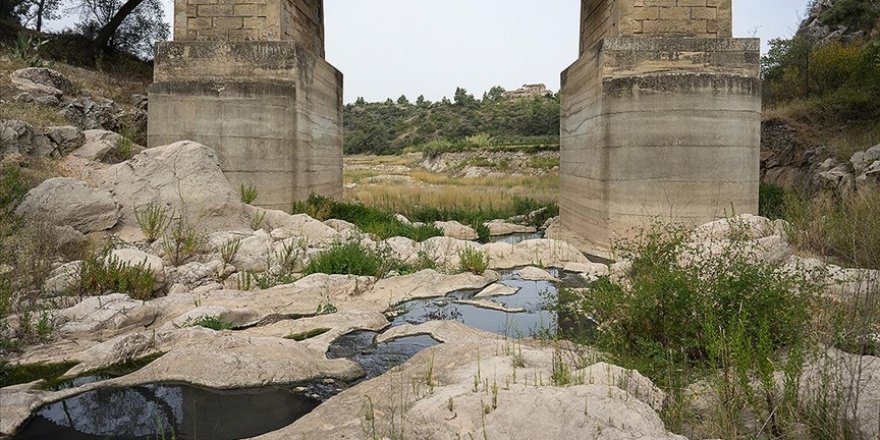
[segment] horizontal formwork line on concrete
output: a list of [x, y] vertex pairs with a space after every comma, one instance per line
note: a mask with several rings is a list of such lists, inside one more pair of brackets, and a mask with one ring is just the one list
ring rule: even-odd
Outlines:
[[747, 115], [752, 114], [760, 115], [761, 111], [759, 110], [742, 110], [728, 109], [706, 108], [685, 108], [681, 109], [656, 109], [634, 110], [611, 112], [606, 112], [593, 116], [587, 117], [582, 121], [585, 122], [598, 118], [606, 116], [610, 116], [626, 114], [639, 114], [644, 113], [648, 114], [653, 113], [665, 115], [671, 113], [702, 113], [705, 117], [705, 113], [722, 113], [745, 114]]

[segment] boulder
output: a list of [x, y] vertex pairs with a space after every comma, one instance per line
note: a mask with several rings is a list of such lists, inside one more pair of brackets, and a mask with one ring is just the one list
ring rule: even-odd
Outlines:
[[484, 224], [489, 230], [491, 236], [501, 236], [522, 233], [532, 233], [536, 232], [536, 228], [530, 226], [526, 226], [510, 223], [503, 220], [494, 220]]
[[120, 134], [105, 130], [87, 130], [83, 132], [84, 136], [84, 141], [81, 147], [73, 151], [72, 155], [78, 158], [96, 162], [104, 162], [107, 157], [117, 148], [122, 138]]
[[53, 155], [62, 156], [81, 147], [85, 143], [86, 138], [83, 132], [77, 128], [72, 126], [54, 126], [46, 129], [46, 134], [55, 146], [55, 151]]
[[855, 153], [850, 160], [857, 174], [863, 173], [865, 170], [875, 162], [880, 160], [880, 144], [865, 151]]
[[17, 210], [18, 214], [34, 218], [45, 219], [57, 225], [68, 225], [83, 233], [97, 232], [107, 230], [115, 226], [119, 220], [119, 208], [109, 193], [105, 191], [94, 189], [81, 181], [69, 178], [53, 178], [45, 181], [29, 192]]
[[88, 97], [81, 97], [71, 102], [58, 112], [83, 130], [102, 129], [114, 131], [120, 131], [123, 127], [121, 120], [124, 111], [112, 100], [103, 99], [96, 101]]
[[67, 77], [60, 73], [54, 70], [46, 68], [37, 68], [33, 67], [16, 70], [10, 76], [11, 84], [17, 89], [35, 95], [50, 95], [59, 98], [66, 93], [72, 93], [74, 89], [73, 85]]
[[56, 153], [57, 146], [47, 134], [41, 130], [35, 128], [26, 122], [18, 120], [14, 120], [0, 119], [0, 159], [10, 155], [17, 154], [30, 157], [39, 158], [50, 156]]
[[70, 308], [60, 310], [56, 317], [61, 323], [59, 330], [60, 335], [67, 336], [73, 334], [92, 333], [105, 330], [116, 330], [134, 327], [141, 327], [152, 323], [159, 314], [159, 309], [154, 305], [133, 299], [123, 294], [112, 294], [107, 296], [91, 297]]
[[174, 268], [170, 268], [166, 270], [167, 283], [183, 285], [189, 290], [214, 283], [225, 278], [235, 271], [234, 267], [228, 267], [219, 260], [213, 260], [207, 263], [193, 262]]
[[479, 237], [476, 231], [471, 227], [463, 225], [456, 221], [442, 222], [438, 221], [433, 224], [444, 232], [444, 236], [461, 240], [475, 240]]
[[215, 152], [204, 145], [188, 141], [183, 141], [169, 145], [148, 149], [129, 160], [100, 171], [96, 177], [121, 206], [123, 226], [137, 228], [136, 212], [152, 204], [166, 207], [188, 225], [206, 233], [235, 230], [249, 230], [250, 218], [238, 193], [231, 188], [221, 169]]
[[514, 274], [523, 280], [530, 281], [556, 281], [557, 278], [548, 272], [542, 269], [534, 267], [525, 267], [527, 268], [520, 269], [514, 272]]
[[383, 241], [384, 245], [391, 251], [391, 255], [398, 260], [407, 263], [414, 263], [418, 258], [420, 250], [420, 244], [414, 240], [404, 237], [393, 237]]
[[335, 229], [305, 214], [291, 215], [285, 213], [281, 211], [266, 211], [266, 223], [271, 229], [271, 236], [277, 240], [296, 238], [303, 240], [307, 246], [314, 247], [322, 247], [332, 244], [341, 238], [340, 233]]

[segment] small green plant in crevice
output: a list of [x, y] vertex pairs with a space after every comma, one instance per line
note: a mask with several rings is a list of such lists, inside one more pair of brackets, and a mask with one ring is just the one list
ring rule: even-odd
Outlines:
[[104, 160], [108, 163], [113, 164], [117, 164], [131, 159], [134, 157], [135, 149], [135, 142], [129, 137], [121, 134], [117, 139], [114, 147], [107, 155]]
[[263, 210], [260, 210], [255, 213], [251, 219], [250, 227], [254, 230], [259, 230], [264, 228], [267, 215], [267, 211]]
[[316, 315], [318, 316], [331, 314], [335, 314], [338, 310], [336, 306], [332, 303], [328, 301], [323, 301], [325, 302], [320, 303], [316, 309]]
[[147, 300], [153, 298], [156, 281], [155, 275], [145, 262], [133, 265], [121, 262], [118, 258], [111, 256], [109, 246], [102, 251], [91, 255], [82, 261], [79, 271], [79, 281], [71, 293], [81, 296], [102, 295], [108, 293], [125, 293], [136, 299]]
[[221, 259], [225, 265], [232, 265], [240, 249], [241, 245], [241, 239], [234, 239], [227, 242], [219, 247], [218, 251], [221, 256]]
[[297, 341], [302, 341], [316, 337], [324, 334], [332, 330], [328, 328], [318, 328], [298, 333], [290, 334], [284, 338], [287, 339]]
[[489, 255], [484, 251], [468, 246], [459, 251], [460, 269], [464, 272], [470, 272], [479, 275], [483, 274], [489, 268]]
[[196, 327], [196, 326], [206, 328], [217, 331], [230, 330], [236, 326], [234, 324], [219, 317], [215, 316], [206, 316], [192, 322], [189, 326]]
[[172, 265], [177, 266], [185, 264], [197, 254], [201, 249], [204, 239], [197, 231], [195, 227], [190, 226], [182, 217], [173, 220], [169, 230], [165, 233], [162, 243], [166, 258]]
[[256, 186], [252, 185], [245, 185], [243, 182], [240, 186], [240, 197], [242, 202], [249, 205], [253, 203], [257, 199], [259, 194]]
[[140, 229], [149, 242], [154, 242], [160, 238], [171, 224], [173, 219], [173, 215], [171, 210], [160, 204], [156, 203], [150, 203], [144, 207], [135, 210], [135, 218]]

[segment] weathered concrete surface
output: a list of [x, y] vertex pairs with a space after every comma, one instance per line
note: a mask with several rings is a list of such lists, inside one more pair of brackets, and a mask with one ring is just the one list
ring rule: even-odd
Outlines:
[[342, 192], [342, 75], [320, 56], [289, 41], [257, 42], [200, 42], [173, 42], [160, 44], [155, 63], [155, 83], [151, 86], [148, 133], [149, 146], [161, 145], [184, 139], [193, 140], [212, 147], [217, 153], [224, 173], [234, 188], [251, 184], [258, 189], [257, 206], [288, 211], [292, 202], [306, 198], [311, 192], [339, 198]]
[[[561, 175], [561, 218], [563, 237], [584, 251], [603, 257], [611, 256], [611, 243], [626, 238], [655, 219], [698, 225], [733, 213], [756, 213], [758, 204], [760, 124], [761, 101], [759, 71], [759, 40], [729, 38], [729, 0], [712, 7], [707, 1], [687, 2], [690, 6], [650, 7], [647, 2], [608, 1], [585, 2], [585, 15], [604, 2], [620, 20], [612, 25], [600, 20], [591, 25], [580, 59], [562, 74]], [[714, 12], [719, 25], [710, 32], [705, 19], [664, 19], [680, 8]], [[662, 23], [652, 28], [644, 27], [654, 12]], [[640, 25], [632, 17], [639, 14], [648, 14]]]

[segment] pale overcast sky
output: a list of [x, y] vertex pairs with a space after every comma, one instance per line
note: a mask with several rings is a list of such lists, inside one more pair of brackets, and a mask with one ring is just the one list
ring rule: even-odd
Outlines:
[[[543, 83], [555, 90], [559, 88], [559, 73], [577, 59], [578, 47], [580, 0], [325, 0], [327, 60], [345, 74], [345, 101], [349, 103], [361, 95], [369, 100], [380, 100], [405, 94], [412, 99], [421, 94], [432, 100], [453, 95], [456, 86], [462, 86], [478, 96], [496, 84], [511, 90], [525, 83]], [[766, 44], [769, 39], [790, 36], [795, 32], [800, 18], [804, 15], [806, 0], [734, 0], [734, 34], [739, 37], [758, 36]], [[172, 0], [164, 0], [167, 6], [166, 18], [170, 21]]]

